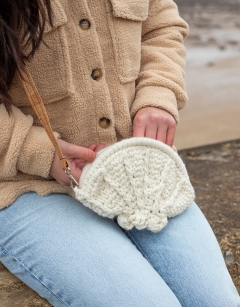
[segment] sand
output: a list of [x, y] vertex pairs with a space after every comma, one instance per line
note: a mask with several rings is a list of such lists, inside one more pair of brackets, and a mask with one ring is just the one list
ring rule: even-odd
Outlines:
[[203, 1], [200, 2], [179, 0], [178, 3], [181, 16], [190, 24], [190, 32], [185, 44], [187, 49], [186, 74], [186, 83], [188, 92], [189, 100], [185, 108], [180, 111], [180, 119], [175, 140], [175, 145], [180, 149], [215, 143], [223, 141], [236, 139], [240, 138], [240, 21], [239, 17], [240, 13], [240, 1], [232, 1], [239, 3], [233, 4], [229, 1], [211, 1], [210, 5]]

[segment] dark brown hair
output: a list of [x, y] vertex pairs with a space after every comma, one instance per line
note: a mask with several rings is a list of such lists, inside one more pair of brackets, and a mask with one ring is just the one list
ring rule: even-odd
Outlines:
[[47, 17], [51, 25], [52, 25], [50, 0], [0, 0], [0, 103], [3, 103], [10, 114], [11, 110], [11, 106], [13, 103], [9, 93], [10, 87], [17, 67], [22, 69], [24, 61], [29, 60], [34, 54], [42, 40], [45, 23]]

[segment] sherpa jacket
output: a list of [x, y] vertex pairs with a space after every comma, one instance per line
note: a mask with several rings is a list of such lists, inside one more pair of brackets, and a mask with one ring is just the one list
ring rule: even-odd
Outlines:
[[[44, 40], [34, 57], [27, 65], [31, 73], [45, 105], [53, 128], [57, 136], [68, 142], [83, 146], [102, 143], [108, 145], [120, 139], [132, 137], [132, 120], [137, 111], [144, 107], [151, 106], [167, 110], [178, 122], [178, 110], [184, 106], [187, 99], [183, 80], [185, 51], [183, 42], [188, 30], [187, 24], [180, 18], [175, 3], [171, 0], [73, 0], [52, 0], [53, 16], [53, 29], [47, 22], [44, 35]], [[35, 191], [42, 196], [53, 192], [70, 193], [70, 188], [63, 187], [50, 177], [49, 173], [54, 154], [54, 148], [40, 124], [30, 105], [17, 73], [16, 72], [10, 92], [14, 103], [13, 112], [10, 117], [1, 103], [0, 105], [0, 209], [10, 205], [21, 195], [29, 191]]]

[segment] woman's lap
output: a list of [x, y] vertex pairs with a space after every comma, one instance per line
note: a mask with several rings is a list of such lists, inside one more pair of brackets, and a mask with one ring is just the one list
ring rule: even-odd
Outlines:
[[[175, 307], [182, 306], [221, 307], [240, 306], [240, 301], [220, 255], [219, 249], [211, 230], [196, 205], [192, 206], [181, 215], [170, 220], [166, 228], [157, 234], [146, 231], [132, 230], [126, 234], [111, 220], [102, 218], [73, 199], [65, 195], [53, 194], [46, 197], [41, 197], [34, 193], [28, 193], [19, 198], [13, 205], [0, 211], [0, 260], [16, 275], [41, 295], [49, 300], [55, 306], [100, 307], [114, 306], [118, 307], [133, 306], [154, 306]], [[127, 236], [137, 245], [149, 261], [147, 261], [131, 242]]]
[[217, 307], [240, 306], [240, 298], [228, 272], [217, 241], [206, 219], [197, 205], [194, 203], [182, 214], [177, 216], [169, 221], [168, 225], [160, 232], [156, 234], [145, 230], [141, 232], [134, 229], [129, 232], [132, 241], [137, 244], [145, 256], [175, 294], [180, 302], [182, 306]]
[[32, 193], [21, 197], [10, 207], [0, 212], [0, 225], [4, 225], [0, 231], [0, 260], [17, 276], [41, 295], [49, 300], [54, 306], [95, 307], [124, 307], [134, 306], [145, 307], [148, 303], [152, 306], [159, 306], [160, 289], [165, 300], [162, 306], [180, 306], [176, 298], [157, 273], [113, 221], [101, 217], [68, 196], [53, 194], [44, 198]]

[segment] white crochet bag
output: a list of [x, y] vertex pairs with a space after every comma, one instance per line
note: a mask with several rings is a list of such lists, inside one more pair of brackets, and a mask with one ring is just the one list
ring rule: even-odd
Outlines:
[[133, 138], [121, 141], [102, 150], [98, 154], [94, 162], [86, 165], [83, 169], [78, 187], [74, 188], [75, 193], [78, 200], [85, 205], [102, 216], [110, 218], [117, 217], [118, 224], [122, 227], [128, 230], [133, 228], [142, 229], [146, 228], [154, 232], [160, 231], [167, 223], [167, 218], [175, 216], [183, 212], [186, 208], [190, 206], [195, 197], [193, 188], [191, 184], [185, 167], [180, 157], [168, 146], [159, 141], [146, 138]]

